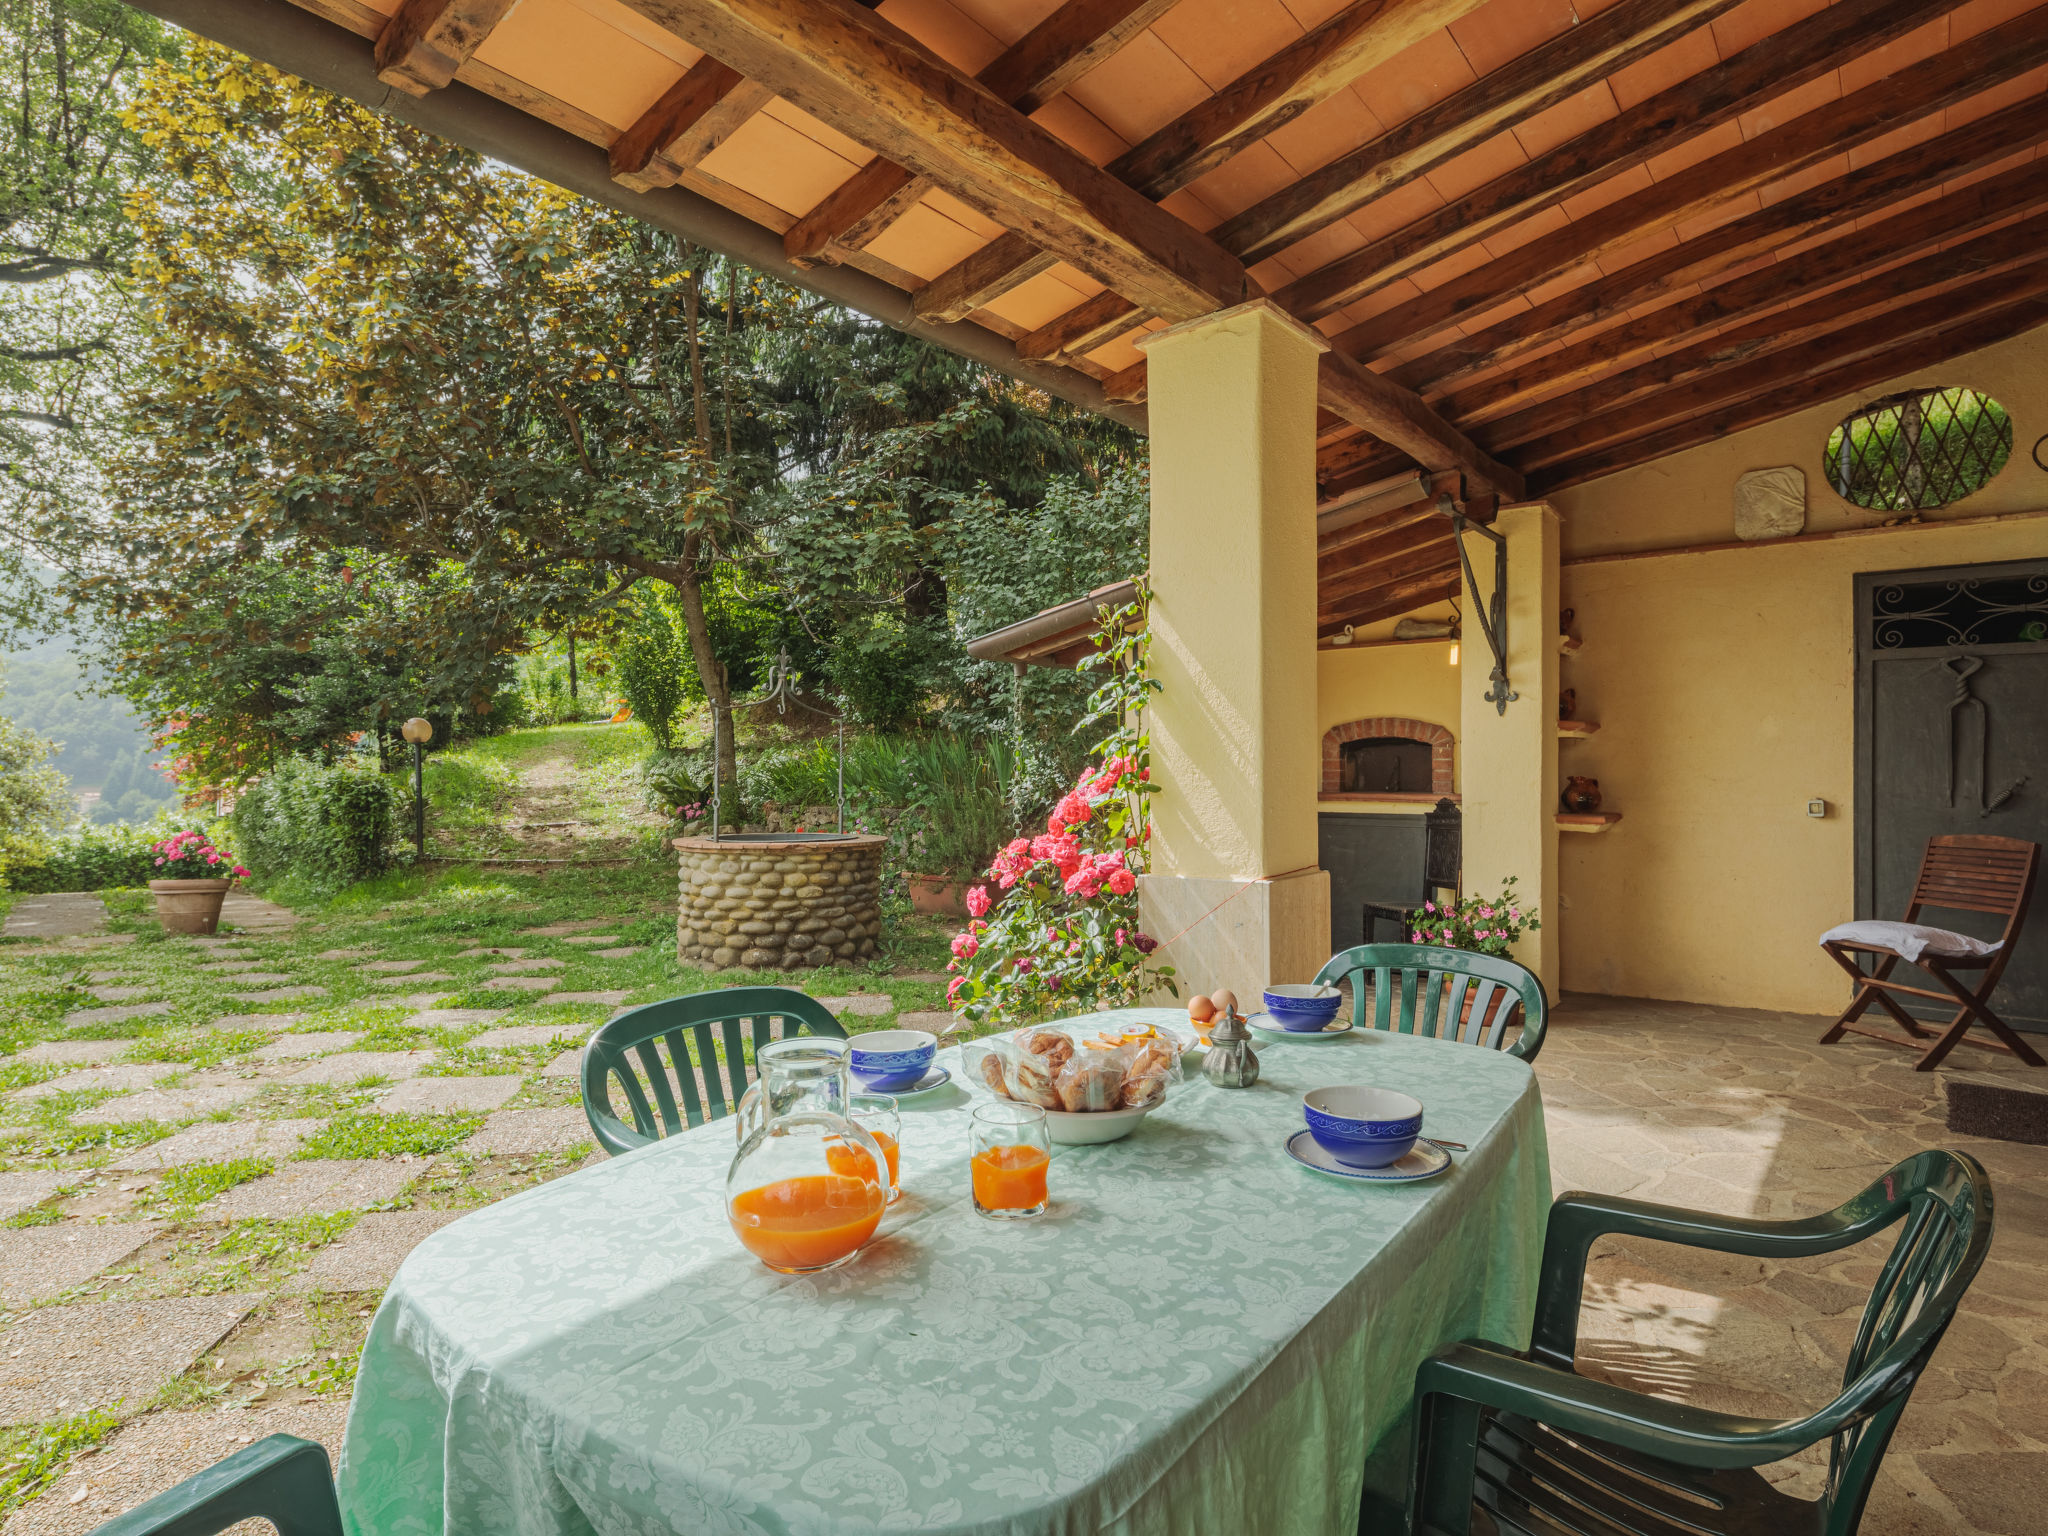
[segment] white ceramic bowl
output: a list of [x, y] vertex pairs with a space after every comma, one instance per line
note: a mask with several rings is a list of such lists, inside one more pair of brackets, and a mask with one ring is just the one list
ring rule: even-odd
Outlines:
[[1056, 1145], [1092, 1145], [1110, 1142], [1127, 1137], [1156, 1105], [1143, 1108], [1081, 1113], [1046, 1110], [1045, 1114], [1050, 1140]]

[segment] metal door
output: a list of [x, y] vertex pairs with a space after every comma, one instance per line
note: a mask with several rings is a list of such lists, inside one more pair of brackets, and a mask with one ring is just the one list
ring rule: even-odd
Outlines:
[[[1928, 837], [1941, 834], [1991, 834], [2048, 843], [2048, 560], [1859, 574], [1856, 578], [1857, 650], [1856, 912], [1862, 918], [1896, 919], [1904, 913]], [[2048, 890], [2038, 894], [1992, 1004], [2013, 1026], [2048, 1030]], [[1929, 910], [1921, 921], [1983, 937], [1995, 937], [1998, 923], [1987, 915]], [[1893, 975], [1923, 986], [1939, 984], [1902, 966]], [[1949, 1013], [1930, 1003], [1913, 1011], [1946, 1018]]]
[[1319, 812], [1319, 864], [1331, 877], [1331, 954], [1362, 942], [1363, 908], [1368, 901], [1413, 905], [1420, 900], [1424, 874], [1424, 817], [1410, 814], [1358, 814]]

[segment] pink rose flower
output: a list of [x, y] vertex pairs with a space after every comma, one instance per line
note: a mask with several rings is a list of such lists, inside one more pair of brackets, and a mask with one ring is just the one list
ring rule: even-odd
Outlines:
[[1134, 936], [1132, 942], [1141, 954], [1150, 954], [1158, 948], [1158, 941], [1150, 936], [1141, 932]]
[[951, 946], [953, 954], [964, 959], [971, 959], [978, 951], [978, 940], [971, 934], [963, 933], [955, 937]]
[[969, 888], [964, 901], [970, 917], [981, 918], [989, 910], [990, 898], [985, 886], [977, 885]]
[[967, 978], [963, 976], [957, 976], [949, 984], [947, 992], [947, 999], [950, 1003], [955, 999], [960, 991], [966, 984]]
[[1028, 973], [1035, 969], [1035, 960], [1033, 956], [1025, 955], [1016, 958], [1013, 963], [1016, 971], [1020, 973]]
[[1116, 895], [1123, 896], [1131, 894], [1135, 889], [1135, 877], [1127, 867], [1120, 867], [1111, 874], [1106, 882], [1107, 889]]

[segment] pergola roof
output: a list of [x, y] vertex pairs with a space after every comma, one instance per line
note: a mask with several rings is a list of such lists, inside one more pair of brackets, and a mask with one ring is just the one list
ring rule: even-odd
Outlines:
[[[382, 0], [201, 0], [144, 0], [158, 14], [720, 248], [1081, 401], [1135, 420], [1146, 389], [1140, 334], [1264, 294], [1324, 332], [1318, 474], [1326, 509], [1416, 474], [1484, 514], [1491, 499], [1545, 493], [1644, 462], [1996, 341], [2048, 320], [2048, 164], [2048, 7], [2015, 0], [899, 0]], [[1321, 534], [1321, 628], [1367, 622], [1448, 596], [1458, 584], [1448, 525], [1424, 499]]]

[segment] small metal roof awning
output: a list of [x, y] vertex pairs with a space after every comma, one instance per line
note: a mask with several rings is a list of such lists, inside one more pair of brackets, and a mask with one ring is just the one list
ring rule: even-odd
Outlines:
[[1021, 672], [1028, 664], [1069, 669], [1094, 650], [1094, 639], [1101, 629], [1102, 609], [1116, 610], [1136, 601], [1139, 594], [1136, 578], [1101, 586], [1081, 598], [1045, 609], [1024, 620], [970, 640], [965, 649], [979, 659], [1009, 662]]

